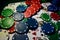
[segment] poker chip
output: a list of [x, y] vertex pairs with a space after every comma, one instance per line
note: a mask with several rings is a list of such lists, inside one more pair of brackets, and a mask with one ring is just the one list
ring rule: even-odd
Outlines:
[[14, 19], [13, 18], [5, 17], [7, 18], [3, 18], [1, 21], [1, 27], [7, 29], [11, 27], [14, 23]]
[[27, 10], [24, 14], [24, 17], [27, 18], [31, 17], [31, 13], [28, 11]]
[[15, 27], [11, 27], [8, 31], [10, 33], [16, 32], [15, 31]]
[[35, 13], [41, 8], [41, 4], [39, 3], [37, 4], [31, 4], [30, 9], [31, 7], [30, 12], [31, 10], [31, 15], [37, 14]]
[[60, 5], [60, 0], [52, 0], [52, 2], [51, 2], [53, 5], [60, 6], [59, 3]]
[[32, 4], [36, 3], [40, 3], [41, 0], [31, 0], [31, 1]]
[[58, 8], [54, 5], [49, 5], [47, 8], [48, 11], [50, 11], [54, 12], [58, 10]]
[[28, 31], [28, 27], [26, 23], [20, 21], [17, 25], [16, 23], [15, 31], [16, 29], [16, 32], [21, 34], [29, 32]]
[[14, 20], [18, 21], [23, 19], [23, 15], [24, 14], [20, 13], [17, 12], [13, 14], [13, 16]]
[[57, 32], [51, 35], [48, 35], [49, 39], [50, 40], [55, 40], [53, 39], [58, 40], [59, 40], [59, 36]]
[[2, 11], [1, 15], [5, 17], [11, 16], [13, 14], [13, 10], [8, 8], [3, 10]]
[[25, 2], [27, 5], [31, 5], [31, 1], [27, 0]]
[[58, 32], [58, 28], [57, 23], [53, 22], [55, 23], [51, 22], [51, 23], [54, 27], [56, 32], [57, 30]]
[[32, 15], [36, 14], [36, 13], [41, 7], [40, 3], [36, 4], [31, 4], [31, 7], [30, 5], [24, 13], [24, 17], [27, 18], [31, 17]]
[[0, 40], [8, 40], [8, 32], [6, 31], [7, 32], [2, 31], [1, 33], [0, 31]]
[[41, 18], [45, 21], [49, 22], [51, 20], [50, 16], [46, 13], [42, 13], [41, 16]]
[[14, 25], [10, 28], [8, 29], [8, 33], [12, 33], [11, 34], [15, 32], [15, 27], [16, 23], [14, 23]]
[[26, 23], [28, 19], [29, 18], [25, 18], [21, 21], [25, 23]]
[[60, 22], [57, 22], [56, 25], [58, 28], [59, 31], [60, 29]]
[[16, 9], [17, 12], [23, 12], [27, 9], [27, 5], [18, 5]]
[[33, 18], [28, 18], [28, 21], [26, 22], [29, 27], [29, 29], [34, 30], [38, 28], [38, 22]]
[[57, 22], [60, 18], [60, 16], [56, 13], [51, 13], [51, 15], [50, 15], [52, 19], [56, 20]]
[[31, 1], [27, 0], [26, 1], [25, 3], [28, 5], [35, 4], [36, 3], [40, 3], [40, 0], [29, 0]]
[[14, 34], [12, 38], [12, 40], [29, 40], [28, 36], [26, 35], [28, 34]]
[[52, 24], [50, 23], [43, 23], [42, 28], [41, 26], [42, 31], [46, 34], [50, 34], [54, 32], [54, 28]]

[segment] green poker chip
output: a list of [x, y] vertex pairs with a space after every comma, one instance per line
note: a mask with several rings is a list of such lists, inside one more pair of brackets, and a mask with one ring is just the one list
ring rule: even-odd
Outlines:
[[53, 39], [58, 40], [59, 40], [59, 36], [58, 32], [53, 33], [55, 34], [49, 35], [48, 36], [49, 40], [55, 40]]
[[5, 17], [8, 17], [12, 15], [13, 14], [13, 10], [8, 8], [3, 10], [2, 11], [1, 15]]
[[45, 13], [42, 13], [40, 17], [45, 21], [49, 22], [51, 19], [49, 15]]
[[55, 32], [59, 31], [58, 30], [58, 28], [56, 24], [56, 23], [51, 22], [51, 23], [54, 27], [55, 28]]
[[22, 22], [26, 23], [28, 19], [26, 18], [25, 17], [22, 21]]
[[14, 23], [14, 19], [13, 18], [5, 17], [7, 18], [3, 18], [1, 21], [1, 27], [7, 29], [11, 27]]
[[60, 22], [57, 22], [56, 25], [58, 28], [59, 31], [60, 29]]

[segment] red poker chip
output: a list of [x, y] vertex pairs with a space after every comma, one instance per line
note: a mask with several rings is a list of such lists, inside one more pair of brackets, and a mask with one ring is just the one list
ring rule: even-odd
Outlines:
[[31, 13], [27, 10], [24, 14], [24, 17], [27, 18], [31, 17]]
[[51, 13], [51, 15], [50, 15], [52, 19], [56, 20], [57, 22], [60, 18], [60, 16], [56, 13]]
[[14, 25], [7, 31], [10, 33], [16, 32], [15, 31], [15, 22]]
[[31, 1], [27, 0], [26, 1], [25, 3], [28, 5], [30, 5], [36, 3], [40, 3], [40, 0], [29, 0]]
[[4, 17], [0, 15], [0, 18], [4, 18]]
[[40, 3], [40, 0], [31, 0], [32, 5], [34, 3]]
[[28, 5], [31, 5], [32, 4], [31, 1], [26, 0], [28, 1], [24, 2]]
[[33, 15], [38, 11], [41, 7], [40, 3], [36, 3], [38, 4], [31, 4], [31, 6], [27, 8], [27, 9], [24, 14], [25, 18], [31, 17]]
[[34, 4], [36, 5], [33, 4], [32, 8], [34, 11], [32, 12], [35, 12], [31, 14], [34, 15], [41, 7], [41, 5], [39, 4]]
[[30, 7], [31, 16], [32, 15], [34, 15], [41, 7], [41, 5], [39, 4], [32, 4]]

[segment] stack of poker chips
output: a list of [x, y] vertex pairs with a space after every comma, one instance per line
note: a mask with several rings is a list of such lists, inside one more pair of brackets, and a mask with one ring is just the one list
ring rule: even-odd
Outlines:
[[[55, 40], [60, 40], [60, 36], [59, 36], [60, 35], [60, 5], [59, 4], [60, 3], [60, 0], [27, 0], [23, 2], [20, 2], [20, 3], [14, 3], [14, 4], [12, 3], [10, 4], [10, 7], [8, 7], [9, 6], [9, 3], [7, 7], [3, 9], [1, 14], [2, 16], [0, 20], [0, 25], [2, 29], [7, 30], [10, 35], [10, 33], [13, 34], [14, 33], [13, 37], [12, 37], [12, 40], [30, 40], [27, 34], [28, 34], [29, 30], [33, 31], [33, 30], [36, 31], [38, 28], [41, 27], [41, 29], [45, 35], [47, 35], [48, 38], [48, 40], [54, 40], [55, 39]], [[39, 40], [42, 40], [42, 39], [39, 38]], [[44, 38], [43, 40], [45, 40]], [[15, 5], [15, 6], [14, 5]], [[12, 8], [11, 8], [12, 7]], [[42, 22], [42, 23], [41, 22]]]

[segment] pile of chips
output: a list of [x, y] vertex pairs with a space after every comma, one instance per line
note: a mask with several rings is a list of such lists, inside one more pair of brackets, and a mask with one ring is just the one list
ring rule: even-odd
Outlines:
[[[2, 11], [0, 16], [0, 25], [1, 27], [0, 28], [1, 28], [1, 30], [0, 33], [2, 33], [2, 35], [4, 35], [5, 36], [4, 38], [6, 38], [4, 39], [2, 38], [2, 36], [0, 36], [0, 40], [5, 40], [6, 39], [6, 40], [60, 40], [60, 5], [59, 4], [60, 4], [60, 0], [24, 0], [23, 2], [11, 3], [6, 6]], [[5, 32], [6, 33], [6, 31], [7, 31], [7, 34], [6, 35], [3, 34]], [[2, 33], [3, 30], [7, 30]], [[7, 37], [6, 36], [7, 35]], [[12, 35], [12, 36], [11, 36]]]

